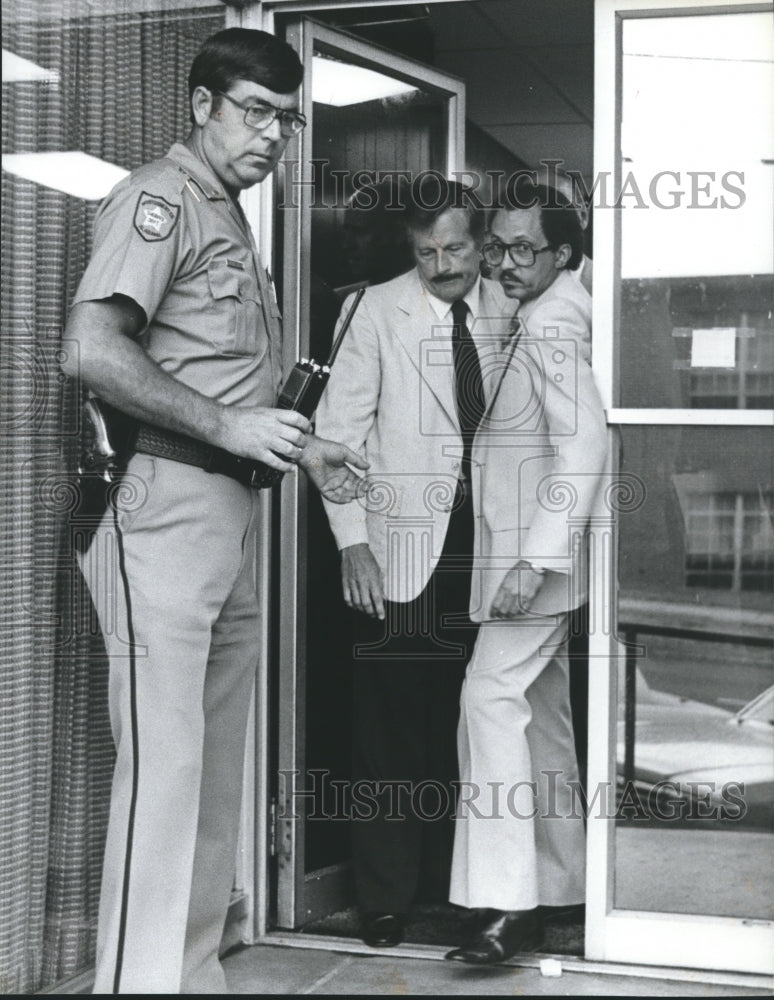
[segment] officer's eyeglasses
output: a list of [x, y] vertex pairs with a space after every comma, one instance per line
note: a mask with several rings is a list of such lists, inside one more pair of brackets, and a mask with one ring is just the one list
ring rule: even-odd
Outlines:
[[535, 265], [536, 255], [550, 249], [550, 244], [538, 249], [524, 241], [518, 241], [512, 244], [507, 244], [500, 242], [487, 243], [482, 248], [482, 255], [486, 263], [494, 268], [501, 265], [507, 251], [511, 261], [515, 265], [526, 267]]
[[247, 105], [240, 103], [222, 91], [212, 91], [221, 96], [240, 109], [245, 112], [244, 123], [249, 127], [258, 130], [267, 129], [276, 118], [279, 122], [281, 135], [285, 137], [290, 137], [301, 132], [307, 123], [305, 116], [300, 113], [277, 108], [269, 104], [258, 102]]

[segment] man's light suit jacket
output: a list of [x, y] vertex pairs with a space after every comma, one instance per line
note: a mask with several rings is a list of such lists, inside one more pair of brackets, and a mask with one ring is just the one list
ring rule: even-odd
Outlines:
[[521, 558], [548, 570], [530, 614], [554, 614], [579, 606], [586, 598], [586, 539], [588, 523], [601, 482], [607, 454], [607, 436], [604, 410], [590, 366], [591, 297], [570, 272], [563, 271], [546, 291], [518, 309], [519, 328], [501, 357], [501, 376], [475, 439], [473, 451], [474, 497], [480, 497], [476, 539], [477, 564], [474, 573], [471, 616], [478, 621], [488, 619], [491, 603], [506, 572]]
[[[347, 505], [324, 504], [339, 549], [358, 543], [368, 543], [384, 576], [385, 597], [391, 601], [408, 602], [423, 591], [441, 555], [460, 469], [462, 445], [455, 395], [451, 327], [440, 322], [428, 299], [416, 269], [385, 283], [368, 288], [341, 346], [316, 417], [316, 432], [322, 437], [342, 442], [368, 458], [368, 495]], [[481, 278], [478, 316], [468, 322], [481, 359], [485, 396], [490, 400], [503, 371], [501, 344], [508, 336], [508, 325], [514, 310], [499, 284]], [[348, 297], [341, 312], [346, 316], [352, 301]]]

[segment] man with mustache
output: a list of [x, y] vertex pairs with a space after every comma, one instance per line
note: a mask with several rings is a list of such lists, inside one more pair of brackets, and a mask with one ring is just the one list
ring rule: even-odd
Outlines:
[[545, 911], [584, 903], [585, 824], [572, 795], [578, 772], [570, 707], [567, 645], [569, 612], [585, 602], [587, 589], [586, 538], [607, 455], [606, 417], [590, 364], [591, 298], [572, 274], [583, 258], [582, 228], [573, 206], [546, 186], [524, 183], [516, 188], [514, 204], [495, 211], [482, 255], [510, 299], [517, 304], [516, 329], [496, 391], [473, 447], [475, 494], [481, 496], [481, 515], [477, 527], [472, 616], [481, 624], [462, 690], [458, 745], [462, 786], [470, 791], [456, 819], [450, 902], [480, 912], [479, 924], [468, 941], [445, 956], [469, 964], [493, 964], [542, 945]]
[[454, 804], [453, 785], [457, 775], [455, 739], [460, 685], [477, 630], [469, 618], [474, 511], [470, 467], [470, 445], [487, 400], [493, 370], [487, 359], [508, 335], [508, 316], [514, 311], [496, 283], [480, 278], [479, 262], [486, 217], [462, 186], [430, 173], [415, 179], [404, 218], [415, 267], [391, 281], [368, 288], [342, 347], [317, 415], [318, 432], [341, 441], [370, 462], [368, 499], [340, 509], [325, 504], [341, 557], [344, 600], [356, 613], [353, 694], [353, 787], [363, 808], [354, 803], [353, 848], [355, 884], [364, 941], [373, 946], [392, 946], [402, 941], [406, 916], [417, 895], [421, 871], [427, 876], [430, 895], [438, 901], [447, 898]]

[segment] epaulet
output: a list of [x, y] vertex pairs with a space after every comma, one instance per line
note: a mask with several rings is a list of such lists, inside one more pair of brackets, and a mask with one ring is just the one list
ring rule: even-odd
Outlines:
[[177, 190], [177, 165], [167, 157], [163, 157], [156, 160], [143, 164], [131, 171], [129, 179], [134, 186], [158, 183], [170, 185], [170, 189]]
[[197, 201], [203, 200], [203, 195], [200, 184], [196, 180], [184, 167], [169, 157], [165, 157], [162, 161], [170, 172], [170, 179], [174, 184], [175, 190], [182, 194], [186, 188], [191, 192]]
[[197, 202], [207, 201], [207, 196], [201, 184], [197, 179], [180, 168], [183, 178], [183, 182], [181, 187], [181, 191], [187, 189]]
[[169, 185], [170, 190], [182, 195], [187, 190], [194, 199], [200, 202], [206, 200], [206, 196], [199, 181], [181, 165], [169, 157], [164, 157], [141, 167], [134, 171], [132, 176], [135, 183], [153, 183]]

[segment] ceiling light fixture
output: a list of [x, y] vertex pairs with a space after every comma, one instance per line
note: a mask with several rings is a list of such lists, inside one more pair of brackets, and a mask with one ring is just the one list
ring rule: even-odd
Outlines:
[[417, 87], [367, 68], [315, 55], [313, 59], [312, 80], [313, 102], [339, 107], [347, 106], [379, 99], [399, 96], [417, 91]]

